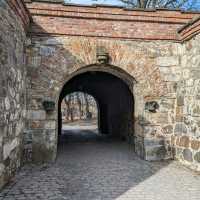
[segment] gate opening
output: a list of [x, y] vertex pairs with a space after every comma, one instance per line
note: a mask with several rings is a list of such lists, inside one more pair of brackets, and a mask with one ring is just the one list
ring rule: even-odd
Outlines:
[[[128, 86], [126, 82], [122, 79], [112, 74], [107, 72], [97, 71], [88, 71], [77, 75], [71, 78], [64, 86], [61, 92], [59, 103], [59, 113], [58, 120], [59, 134], [60, 136], [63, 130], [68, 127], [70, 121], [66, 121], [66, 123], [62, 123], [64, 119], [63, 118], [63, 112], [65, 112], [61, 106], [64, 105], [65, 101], [76, 96], [78, 94], [85, 95], [85, 93], [89, 97], [95, 99], [91, 103], [95, 101], [96, 103], [96, 131], [100, 134], [109, 136], [109, 138], [118, 138], [132, 143], [134, 136], [134, 102], [133, 95]], [[89, 110], [85, 117], [90, 117], [91, 114]], [[72, 117], [68, 116], [70, 120], [75, 120], [76, 117], [72, 116]], [[76, 109], [72, 112], [77, 113]], [[71, 111], [68, 109], [69, 113]], [[90, 120], [90, 125], [92, 123]]]
[[62, 138], [71, 136], [75, 138], [75, 135], [80, 135], [81, 131], [83, 135], [84, 136], [86, 132], [94, 135], [95, 134], [99, 134], [98, 121], [98, 108], [96, 100], [90, 95], [86, 93], [80, 92], [73, 92], [64, 97], [61, 104], [62, 124], [61, 136]]

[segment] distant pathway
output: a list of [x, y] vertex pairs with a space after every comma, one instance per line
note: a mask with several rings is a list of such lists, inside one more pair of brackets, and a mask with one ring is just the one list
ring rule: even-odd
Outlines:
[[200, 200], [200, 176], [193, 172], [183, 167], [176, 162], [172, 162], [152, 163], [144, 161], [135, 156], [132, 149], [126, 143], [119, 141], [115, 141], [88, 130], [81, 131], [79, 130], [65, 131], [60, 146], [56, 163], [46, 166], [27, 166], [23, 168], [10, 185], [3, 190], [0, 194], [0, 200], [64, 200]]

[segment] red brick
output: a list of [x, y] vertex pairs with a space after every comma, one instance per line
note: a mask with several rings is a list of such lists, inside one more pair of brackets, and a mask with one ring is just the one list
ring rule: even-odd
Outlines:
[[35, 2], [31, 3], [26, 3], [34, 20], [34, 23], [32, 27], [32, 34], [44, 34], [63, 35], [76, 36], [99, 37], [118, 39], [126, 39], [130, 40], [135, 39], [158, 40], [170, 40], [181, 41], [184, 37], [188, 37], [188, 33], [190, 36], [196, 29], [195, 27], [192, 33], [186, 31], [186, 33], [183, 31], [180, 36], [177, 33], [178, 29], [189, 22], [193, 17], [199, 15], [198, 13], [184, 13], [179, 11], [159, 10], [154, 11], [130, 10], [117, 7], [95, 6], [68, 5]]

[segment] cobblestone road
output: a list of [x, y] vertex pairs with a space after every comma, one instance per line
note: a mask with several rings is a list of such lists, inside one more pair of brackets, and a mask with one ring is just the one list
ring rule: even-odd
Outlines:
[[[152, 163], [143, 161], [134, 155], [132, 150], [125, 142], [113, 141], [110, 139], [94, 134], [90, 131], [86, 131], [80, 132], [73, 129], [73, 134], [63, 136], [63, 141], [60, 145], [57, 162], [51, 165], [45, 166], [27, 166], [22, 169], [15, 178], [10, 185], [5, 188], [0, 194], [0, 199], [9, 200], [34, 200], [38, 199], [47, 200], [200, 200], [200, 175], [190, 171], [176, 162]], [[81, 137], [84, 133], [85, 137]]]

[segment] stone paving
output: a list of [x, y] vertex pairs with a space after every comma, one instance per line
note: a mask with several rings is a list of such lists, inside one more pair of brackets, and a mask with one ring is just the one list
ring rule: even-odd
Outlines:
[[59, 145], [58, 157], [56, 162], [52, 164], [40, 166], [33, 166], [29, 165], [24, 167], [13, 180], [0, 194], [0, 200], [34, 200], [38, 199], [47, 200], [162, 200], [200, 200], [200, 175], [185, 168], [175, 161], [161, 162], [147, 162], [140, 159], [134, 154], [132, 148], [124, 142], [115, 140], [98, 134], [92, 130], [72, 130], [65, 132]]

